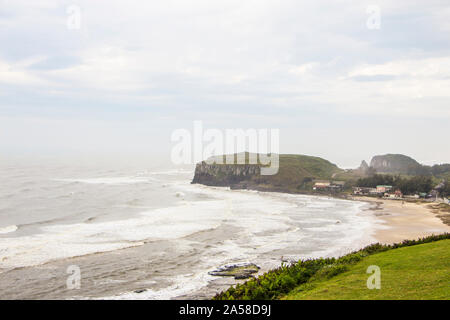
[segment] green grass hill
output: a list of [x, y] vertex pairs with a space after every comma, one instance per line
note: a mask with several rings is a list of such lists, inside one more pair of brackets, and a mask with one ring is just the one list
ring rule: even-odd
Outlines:
[[[302, 261], [289, 265], [282, 265], [242, 284], [238, 284], [215, 296], [215, 300], [253, 300], [276, 299], [396, 299], [450, 299], [450, 234], [446, 233], [415, 240], [406, 240], [398, 244], [388, 245], [374, 244], [339, 258], [322, 258]], [[367, 273], [369, 266], [378, 266], [380, 270], [381, 289], [368, 289], [367, 280], [372, 274]]]
[[[214, 164], [208, 165], [204, 162], [197, 165], [193, 182], [209, 185], [226, 185], [233, 186], [238, 188], [244, 186], [255, 189], [276, 191], [295, 192], [302, 190], [311, 190], [312, 186], [314, 180], [325, 180], [332, 179], [333, 176], [344, 171], [332, 163], [327, 160], [317, 157], [302, 155], [283, 154], [279, 156], [279, 171], [274, 175], [264, 175], [256, 174], [248, 168], [252, 164], [248, 164], [248, 153], [246, 153], [246, 164]], [[241, 168], [241, 170], [236, 170], [236, 168]]]
[[[382, 252], [365, 258], [348, 268], [348, 271], [331, 278], [319, 276], [304, 285], [297, 287], [286, 295], [283, 299], [347, 299], [368, 299], [372, 300], [379, 299], [450, 299], [450, 240], [444, 240], [436, 242], [429, 243]], [[369, 274], [365, 273], [370, 265], [377, 265], [380, 269], [381, 288], [368, 290], [366, 283]]]

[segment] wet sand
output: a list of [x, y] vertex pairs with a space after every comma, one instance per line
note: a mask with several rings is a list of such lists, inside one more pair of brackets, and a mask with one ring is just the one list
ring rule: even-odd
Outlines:
[[400, 200], [380, 199], [376, 199], [368, 197], [355, 197], [354, 200], [365, 201], [375, 204], [374, 213], [381, 221], [382, 227], [376, 230], [374, 236], [380, 243], [388, 244], [393, 243], [400, 242], [407, 239], [415, 239], [429, 235], [450, 232], [450, 226], [443, 223], [441, 219], [428, 207], [430, 203], [423, 203], [409, 202]]

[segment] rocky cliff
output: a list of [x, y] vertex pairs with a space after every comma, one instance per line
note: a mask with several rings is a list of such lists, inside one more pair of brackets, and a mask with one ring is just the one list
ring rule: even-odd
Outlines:
[[400, 154], [387, 154], [385, 155], [378, 155], [373, 157], [370, 163], [370, 167], [372, 167], [379, 173], [386, 173], [409, 174], [415, 174], [422, 166], [415, 160], [410, 157]]
[[204, 161], [196, 165], [195, 174], [192, 183], [197, 183], [212, 186], [227, 186], [238, 189], [249, 189], [265, 191], [290, 192], [294, 193], [299, 192], [311, 191], [314, 179], [330, 179], [337, 173], [344, 172], [331, 162], [321, 158], [302, 155], [279, 155], [279, 169], [276, 174], [270, 175], [265, 175], [261, 174], [261, 170], [262, 166], [257, 164], [225, 164], [212, 164]]
[[370, 169], [370, 168], [366, 161], [364, 160], [362, 160], [361, 165], [356, 170], [356, 172], [362, 175], [367, 175], [369, 173]]
[[209, 164], [204, 161], [196, 165], [195, 174], [192, 183], [197, 183], [212, 186], [232, 186], [240, 183], [244, 181], [250, 181], [254, 177], [260, 175], [260, 165], [248, 164], [239, 165], [235, 164], [231, 165], [223, 164]]

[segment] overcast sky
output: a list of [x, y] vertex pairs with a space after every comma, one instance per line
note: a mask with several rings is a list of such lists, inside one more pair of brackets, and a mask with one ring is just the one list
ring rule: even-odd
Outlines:
[[[193, 120], [202, 120], [205, 128], [280, 128], [281, 152], [322, 156], [343, 167], [357, 166], [362, 159], [370, 160], [374, 154], [405, 153], [426, 164], [450, 162], [450, 11], [450, 1], [284, 1], [246, 0], [108, 1], [99, 0], [51, 1], [0, 0], [0, 151], [3, 156], [19, 153], [34, 154], [104, 154], [121, 152], [132, 155], [156, 152], [168, 156], [171, 147], [170, 134], [177, 128], [192, 129]], [[373, 9], [380, 9], [379, 29]]]

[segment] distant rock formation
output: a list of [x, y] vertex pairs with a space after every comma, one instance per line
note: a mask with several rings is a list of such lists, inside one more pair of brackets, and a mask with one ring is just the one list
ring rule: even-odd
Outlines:
[[373, 157], [370, 163], [370, 167], [373, 167], [377, 172], [382, 173], [407, 174], [418, 174], [423, 166], [410, 157], [400, 154], [387, 154], [385, 155], [378, 155]]
[[376, 173], [376, 170], [368, 165], [366, 161], [364, 160], [363, 159], [359, 167], [358, 168], [349, 170], [349, 172], [358, 176], [363, 177], [372, 175]]
[[367, 171], [369, 168], [369, 166], [365, 160], [362, 160], [361, 164], [359, 168], [360, 170]]
[[361, 173], [366, 174], [367, 174], [369, 170], [369, 166], [365, 160], [362, 160], [360, 167], [358, 169]]

